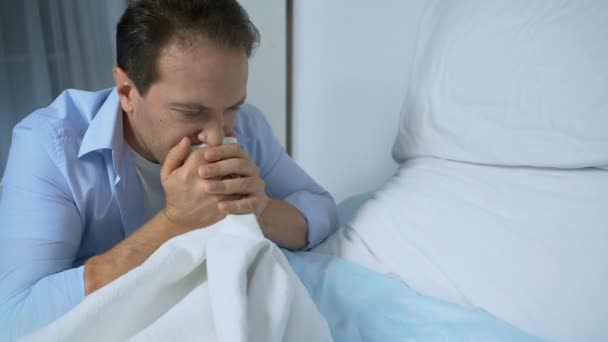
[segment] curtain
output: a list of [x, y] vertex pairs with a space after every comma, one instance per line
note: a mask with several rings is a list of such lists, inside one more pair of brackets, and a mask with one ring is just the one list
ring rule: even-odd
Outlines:
[[88, 90], [99, 90], [113, 85], [112, 68], [115, 63], [115, 26], [125, 7], [125, 0], [1, 0], [0, 5], [0, 175], [3, 175], [10, 142], [12, 129], [22, 118], [36, 109], [49, 105], [64, 89], [73, 88]]

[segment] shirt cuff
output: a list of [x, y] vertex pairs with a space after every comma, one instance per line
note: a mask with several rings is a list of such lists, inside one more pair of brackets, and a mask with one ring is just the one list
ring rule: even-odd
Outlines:
[[72, 308], [79, 304], [83, 301], [86, 296], [84, 276], [84, 265], [76, 268], [70, 273], [65, 277], [70, 278], [66, 280], [67, 283], [72, 284], [73, 288], [71, 290], [72, 295], [69, 301]]
[[287, 196], [284, 200], [292, 205], [301, 212], [307, 221], [308, 229], [308, 242], [306, 249], [311, 249], [327, 238], [331, 233], [337, 229], [337, 215], [335, 205], [331, 197], [322, 195], [315, 194], [305, 191], [300, 191]]

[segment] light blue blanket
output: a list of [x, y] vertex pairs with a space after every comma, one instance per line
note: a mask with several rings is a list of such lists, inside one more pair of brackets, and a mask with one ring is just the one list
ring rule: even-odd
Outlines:
[[400, 281], [333, 256], [307, 252], [292, 253], [285, 251], [286, 257], [308, 290], [318, 308], [327, 320], [335, 342], [442, 341], [539, 341], [534, 338], [483, 311], [470, 309], [431, 298], [419, 294]]

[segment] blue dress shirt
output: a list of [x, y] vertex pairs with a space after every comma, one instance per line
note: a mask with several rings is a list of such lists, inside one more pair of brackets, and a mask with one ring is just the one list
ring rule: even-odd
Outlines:
[[[10, 340], [39, 328], [53, 321], [82, 301], [85, 296], [83, 270], [86, 259], [108, 250], [144, 224], [143, 191], [138, 178], [134, 162], [123, 139], [123, 121], [116, 89], [108, 89], [95, 93], [72, 90], [65, 91], [48, 107], [35, 111], [14, 128], [8, 163], [0, 188], [0, 341]], [[235, 127], [239, 143], [259, 168], [265, 183], [268, 196], [285, 200], [298, 209], [307, 219], [309, 231], [309, 247], [316, 245], [330, 234], [337, 226], [336, 208], [332, 197], [299, 167], [285, 152], [274, 136], [269, 125], [261, 112], [248, 104], [242, 106]]]

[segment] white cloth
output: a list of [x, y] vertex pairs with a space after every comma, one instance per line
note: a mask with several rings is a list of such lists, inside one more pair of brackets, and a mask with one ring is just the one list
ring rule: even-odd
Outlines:
[[168, 241], [142, 265], [89, 296], [79, 305], [57, 321], [28, 337], [26, 341], [227, 341], [330, 341], [331, 337], [327, 324], [278, 247], [263, 237], [254, 215], [230, 216], [213, 226], [188, 233]]
[[351, 221], [313, 251], [334, 254], [384, 273], [395, 274], [417, 292], [464, 305], [480, 308], [522, 330], [544, 339], [560, 341], [608, 341], [608, 250], [606, 246], [608, 239], [608, 172], [595, 169], [570, 170], [492, 167], [425, 158], [406, 161], [395, 175], [362, 206]]

